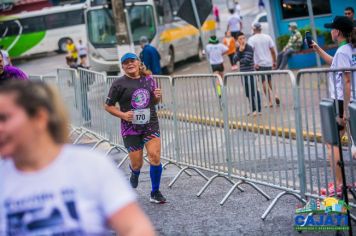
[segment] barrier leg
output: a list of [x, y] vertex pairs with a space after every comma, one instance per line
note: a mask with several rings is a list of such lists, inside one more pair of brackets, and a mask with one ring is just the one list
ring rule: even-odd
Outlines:
[[119, 147], [115, 145], [111, 147], [105, 154], [105, 156], [111, 155], [109, 154], [115, 149], [120, 152], [121, 151], [127, 152], [126, 151]]
[[285, 191], [280, 193], [279, 193], [274, 199], [268, 207], [261, 217], [262, 221], [263, 219], [264, 221], [267, 216], [275, 206], [280, 198], [284, 196], [285, 195], [291, 195], [298, 199], [298, 200], [304, 204], [306, 204], [306, 201], [299, 196], [298, 194], [290, 192]]
[[225, 203], [237, 187], [243, 183], [243, 181], [238, 181], [238, 182], [234, 184], [227, 194], [225, 196], [221, 202], [220, 203], [221, 206], [225, 204]]
[[81, 138], [89, 132], [87, 131], [85, 131], [81, 133], [73, 143], [74, 144], [79, 144], [77, 143], [81, 140], [79, 139], [83, 139]]
[[[165, 169], [167, 169], [165, 168], [169, 165], [173, 165], [180, 169], [181, 171], [182, 167], [181, 166], [173, 162], [169, 161], [167, 162], [164, 164], [163, 164], [162, 168]], [[184, 171], [184, 173], [186, 173], [189, 177], [193, 176], [187, 171]]]
[[121, 167], [129, 157], [129, 154], [126, 154], [126, 155], [123, 159], [117, 166], [117, 168], [121, 168]]
[[109, 143], [109, 141], [105, 139], [100, 139], [100, 140], [96, 142], [96, 143], [91, 149], [91, 150], [95, 150], [99, 145], [105, 142]]
[[183, 172], [184, 172], [188, 169], [194, 170], [194, 171], [207, 181], [210, 179], [200, 171], [198, 169], [190, 167], [185, 167], [181, 169], [174, 178], [171, 182], [168, 187], [171, 188], [175, 182], [176, 182]]
[[[235, 185], [235, 184], [232, 180], [225, 176], [220, 174], [215, 174], [217, 175], [212, 176], [208, 181], [197, 194], [197, 197], [200, 197], [206, 190], [216, 178], [223, 178], [233, 185]], [[244, 189], [243, 189], [238, 186], [235, 187], [237, 188], [242, 192], [244, 192]]]

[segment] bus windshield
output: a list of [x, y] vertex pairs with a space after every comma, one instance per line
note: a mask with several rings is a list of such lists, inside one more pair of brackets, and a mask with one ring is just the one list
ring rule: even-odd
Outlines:
[[[114, 19], [112, 11], [105, 8], [88, 11], [87, 19], [89, 40], [95, 47], [112, 47], [116, 42]], [[132, 38], [135, 44], [139, 44], [140, 37], [145, 36], [151, 41], [153, 39], [156, 32], [153, 10], [152, 6], [146, 5], [135, 5], [128, 8], [129, 17], [132, 34]]]

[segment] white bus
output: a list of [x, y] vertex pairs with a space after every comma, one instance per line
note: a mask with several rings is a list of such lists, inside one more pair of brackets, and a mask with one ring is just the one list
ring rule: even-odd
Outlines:
[[66, 43], [67, 39], [72, 39], [75, 43], [81, 38], [85, 44], [86, 42], [86, 37], [84, 16], [84, 12], [86, 4], [79, 4], [68, 5], [45, 8], [39, 10], [4, 16], [0, 16], [0, 43], [9, 53], [10, 57], [14, 58], [18, 58], [40, 53], [55, 51], [57, 50], [61, 52], [66, 51]]
[[[151, 44], [157, 48], [161, 56], [161, 66], [166, 68], [168, 73], [173, 72], [175, 62], [181, 61], [194, 56], [198, 59], [203, 59], [203, 48], [202, 39], [205, 43], [210, 36], [215, 34], [216, 24], [211, 14], [202, 27], [203, 33], [200, 37], [199, 30], [176, 16], [178, 9], [184, 0], [126, 0], [126, 7], [128, 14], [131, 31], [136, 53], [140, 52], [139, 40], [141, 36], [147, 36]], [[92, 0], [91, 4], [86, 13], [86, 19], [88, 38], [88, 45], [90, 66], [94, 70], [111, 74], [115, 74], [119, 71], [118, 60], [118, 51], [117, 53], [114, 19], [112, 10], [107, 8], [105, 4], [105, 0]]]

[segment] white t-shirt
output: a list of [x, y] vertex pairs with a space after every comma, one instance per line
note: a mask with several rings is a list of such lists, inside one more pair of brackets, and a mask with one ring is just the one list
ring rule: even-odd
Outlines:
[[85, 46], [81, 44], [79, 44], [76, 46], [79, 56], [82, 56], [87, 55], [87, 50]]
[[213, 65], [221, 64], [224, 62], [223, 55], [224, 53], [228, 51], [228, 48], [223, 44], [220, 43], [216, 44], [208, 44], [206, 48], [206, 52], [207, 52], [210, 64]]
[[[356, 49], [352, 48], [351, 44], [347, 44], [338, 48], [333, 58], [332, 63], [330, 69], [346, 68], [356, 68]], [[344, 100], [344, 81], [342, 71], [337, 73], [329, 73], [329, 91], [331, 98], [340, 100]], [[356, 85], [356, 73], [354, 73], [354, 81], [352, 81], [351, 90], [351, 99], [356, 101], [356, 98], [354, 97]]]
[[272, 57], [270, 49], [273, 48], [274, 50], [275, 46], [274, 43], [272, 39], [269, 35], [260, 33], [257, 33], [249, 38], [248, 42], [249, 46], [250, 44], [254, 50], [254, 63], [257, 65], [265, 67], [272, 67], [273, 63]]
[[108, 157], [81, 147], [66, 145], [56, 159], [46, 168], [35, 173], [25, 173], [17, 170], [12, 160], [6, 160], [0, 167], [0, 235], [24, 235], [28, 236], [41, 235], [83, 235], [102, 234], [107, 231], [106, 220], [120, 209], [135, 201], [136, 197], [124, 178], [109, 160]]
[[235, 4], [235, 14], [236, 12], [239, 16], [240, 15], [241, 9], [241, 8], [240, 4]]
[[1, 50], [1, 52], [3, 56], [4, 66], [9, 65], [10, 64], [9, 55], [7, 51], [5, 50]]
[[232, 32], [237, 32], [241, 30], [240, 24], [241, 20], [240, 16], [236, 13], [232, 14], [234, 15], [231, 15], [228, 21], [229, 30]]

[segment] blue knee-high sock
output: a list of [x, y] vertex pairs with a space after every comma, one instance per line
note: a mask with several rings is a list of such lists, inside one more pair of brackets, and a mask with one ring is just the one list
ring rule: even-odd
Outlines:
[[157, 166], [150, 165], [150, 175], [152, 187], [152, 192], [158, 191], [160, 187], [160, 183], [162, 172], [162, 166], [161, 164]]
[[133, 170], [130, 164], [129, 167], [131, 171], [134, 175], [139, 176], [140, 174], [140, 170]]

